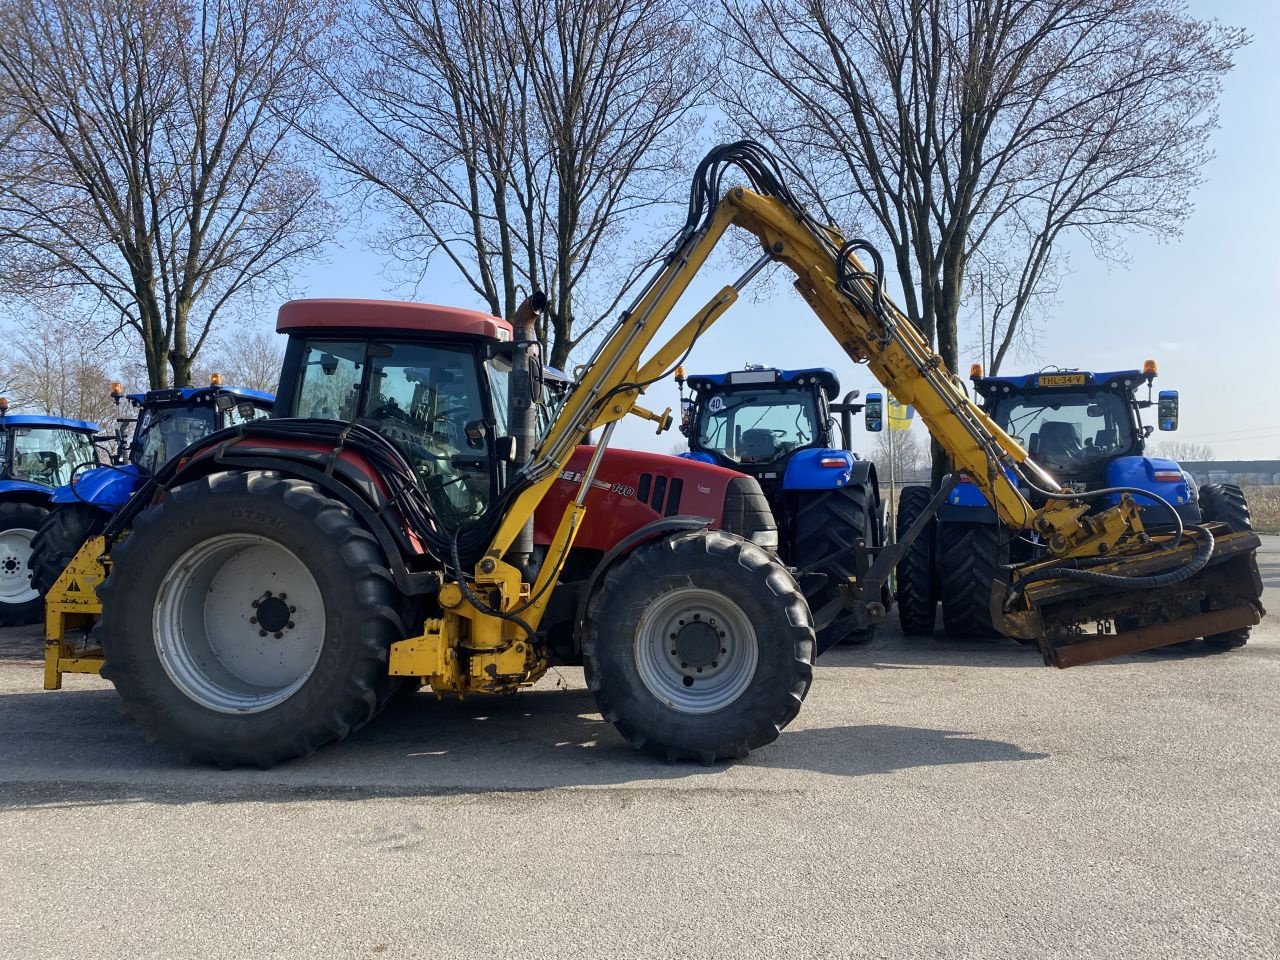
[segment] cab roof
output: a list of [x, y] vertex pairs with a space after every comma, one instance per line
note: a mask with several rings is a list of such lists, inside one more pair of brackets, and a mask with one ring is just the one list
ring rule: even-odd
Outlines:
[[219, 393], [228, 394], [242, 400], [258, 401], [262, 403], [274, 404], [276, 398], [273, 394], [261, 391], [231, 386], [214, 387], [206, 386], [200, 387], [167, 388], [127, 395], [127, 399], [138, 405], [189, 402], [194, 398], [205, 395], [211, 396]]
[[804, 368], [789, 370], [770, 367], [749, 367], [743, 370], [717, 374], [704, 374], [692, 375], [687, 378], [692, 389], [697, 390], [713, 387], [763, 386], [774, 384], [792, 385], [797, 384], [802, 380], [816, 379], [828, 396], [834, 398], [838, 395], [840, 388], [838, 377], [830, 368]]
[[53, 428], [59, 428], [88, 433], [97, 435], [101, 429], [98, 424], [80, 420], [59, 417], [39, 415], [7, 415], [0, 417], [0, 427]]
[[[1146, 377], [1139, 369], [1098, 372], [1068, 369], [1046, 369], [1030, 374], [972, 378], [975, 389], [982, 394], [1003, 392], [1005, 387], [1010, 391], [1026, 392], [1047, 389], [1070, 389], [1074, 386], [1109, 387], [1131, 390], [1146, 382]], [[1075, 376], [1081, 374], [1084, 378], [1083, 384], [1052, 383], [1042, 384], [1041, 377]]]
[[317, 299], [290, 300], [279, 309], [276, 331], [284, 333], [297, 329], [351, 329], [391, 331], [405, 333], [441, 333], [503, 341], [512, 340], [512, 327], [508, 322], [492, 315], [460, 308], [402, 301], [355, 299]]

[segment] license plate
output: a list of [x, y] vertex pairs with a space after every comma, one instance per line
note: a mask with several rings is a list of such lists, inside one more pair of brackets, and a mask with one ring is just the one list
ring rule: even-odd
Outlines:
[[1063, 374], [1041, 375], [1038, 382], [1040, 387], [1050, 387], [1073, 386], [1084, 385], [1086, 382], [1086, 375], [1082, 373], [1075, 373], [1073, 374]]

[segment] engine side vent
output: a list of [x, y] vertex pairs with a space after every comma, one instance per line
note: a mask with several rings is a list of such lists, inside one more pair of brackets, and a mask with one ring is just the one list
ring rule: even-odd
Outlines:
[[683, 485], [682, 479], [678, 478], [673, 478], [670, 482], [667, 500], [664, 512], [664, 516], [671, 516], [676, 515], [679, 511]]
[[653, 487], [653, 491], [650, 503], [654, 510], [661, 514], [663, 504], [667, 489], [668, 481], [667, 477], [660, 475], [656, 477]]

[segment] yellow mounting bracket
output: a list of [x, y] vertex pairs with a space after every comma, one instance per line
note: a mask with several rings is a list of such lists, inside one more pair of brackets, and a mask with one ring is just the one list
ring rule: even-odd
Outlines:
[[87, 540], [45, 596], [45, 630], [44, 689], [61, 689], [63, 673], [99, 674], [103, 661], [103, 653], [100, 647], [69, 638], [69, 634], [78, 630], [89, 631], [101, 613], [102, 608], [96, 590], [106, 575], [105, 539], [100, 535]]
[[666, 408], [661, 414], [651, 411], [637, 404], [633, 404], [629, 412], [645, 420], [652, 421], [658, 425], [656, 433], [660, 435], [671, 428], [673, 421], [671, 407]]

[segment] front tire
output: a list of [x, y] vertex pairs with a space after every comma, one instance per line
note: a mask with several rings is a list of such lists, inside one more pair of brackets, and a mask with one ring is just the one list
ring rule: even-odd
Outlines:
[[791, 573], [757, 545], [722, 531], [701, 531], [673, 536], [640, 547], [609, 570], [588, 604], [583, 640], [584, 672], [602, 715], [635, 747], [672, 761], [688, 759], [711, 763], [719, 759], [745, 757], [751, 750], [773, 741], [798, 712], [811, 683], [815, 640], [808, 607]]
[[[936, 520], [931, 519], [903, 555], [896, 568], [896, 598], [901, 628], [905, 634], [927, 636], [932, 634], [936, 616], [937, 594], [934, 587], [934, 556]], [[927, 486], [909, 486], [902, 489], [899, 494], [895, 529], [900, 538], [927, 508], [934, 494]]]
[[[801, 494], [796, 512], [792, 565], [805, 571], [824, 575], [820, 586], [807, 597], [811, 611], [819, 611], [827, 603], [839, 595], [838, 582], [855, 579], [857, 574], [853, 546], [860, 538], [869, 547], [879, 547], [882, 541], [875, 512], [872, 492], [863, 484], [852, 484], [844, 488]], [[817, 636], [819, 654], [839, 643], [864, 643], [874, 639], [876, 624], [861, 628], [850, 626], [852, 616], [846, 613], [819, 630]]]
[[311, 483], [258, 471], [219, 473], [183, 484], [137, 517], [133, 531], [112, 550], [110, 574], [99, 590], [104, 609], [98, 629], [106, 657], [101, 675], [110, 680], [149, 737], [172, 744], [186, 758], [227, 767], [250, 764], [262, 767], [305, 755], [362, 727], [391, 694], [387, 665], [389, 646], [404, 636], [397, 591], [378, 544], [348, 508]]
[[48, 511], [36, 505], [20, 502], [0, 502], [0, 627], [24, 625], [38, 622], [43, 616], [42, 593], [33, 586], [29, 566], [33, 540]]
[[938, 560], [942, 613], [946, 632], [952, 638], [989, 638], [1001, 636], [991, 620], [990, 605], [993, 580], [1003, 576], [999, 566], [1007, 561], [1008, 549], [1001, 541], [1001, 530], [994, 524], [968, 523], [938, 523]]
[[108, 513], [86, 504], [58, 504], [50, 510], [33, 538], [29, 564], [32, 585], [43, 598], [86, 541], [104, 530], [110, 517]]
[[[1245, 495], [1239, 487], [1231, 484], [1210, 484], [1200, 488], [1199, 503], [1202, 519], [1206, 521], [1216, 521], [1228, 524], [1233, 532], [1245, 532], [1252, 531], [1251, 515]], [[1217, 649], [1232, 649], [1246, 645], [1251, 635], [1251, 627], [1245, 627], [1203, 638], [1206, 644]]]

